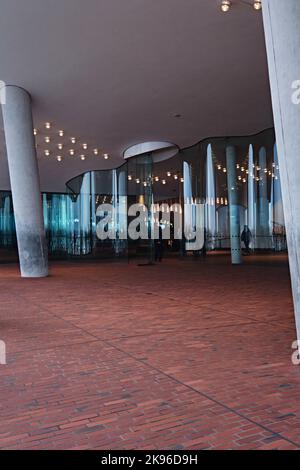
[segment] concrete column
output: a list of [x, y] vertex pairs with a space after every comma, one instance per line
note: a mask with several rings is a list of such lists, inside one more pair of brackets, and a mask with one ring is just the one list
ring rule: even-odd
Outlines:
[[12, 193], [21, 273], [22, 277], [43, 277], [48, 275], [48, 264], [41, 195], [39, 184], [39, 177], [33, 129], [30, 95], [24, 90], [16, 86], [6, 86], [6, 104], [2, 105], [3, 118], [11, 187]]
[[241, 264], [242, 262], [241, 242], [240, 237], [240, 209], [238, 203], [237, 181], [236, 162], [236, 150], [234, 146], [227, 146], [226, 149], [227, 176], [228, 194], [229, 205], [230, 227], [231, 251], [231, 256], [232, 264]]
[[299, 162], [300, 148], [300, 106], [299, 101], [300, 62], [299, 58], [300, 50], [300, 0], [263, 0], [263, 17], [266, 42], [272, 99], [279, 163], [279, 167], [282, 186], [283, 203], [286, 226], [288, 246], [291, 277], [298, 338], [300, 341], [300, 166]]
[[258, 212], [257, 217], [257, 247], [263, 249], [268, 248], [270, 244], [269, 241], [269, 209], [268, 190], [267, 173], [264, 171], [267, 167], [267, 156], [265, 147], [261, 147], [259, 151], [259, 165], [260, 169], [258, 173], [259, 178], [258, 189], [258, 203], [257, 208]]

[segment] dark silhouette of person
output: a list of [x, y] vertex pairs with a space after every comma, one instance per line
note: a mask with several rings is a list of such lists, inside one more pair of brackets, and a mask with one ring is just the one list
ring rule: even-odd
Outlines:
[[246, 225], [244, 225], [244, 227], [243, 231], [241, 235], [241, 240], [244, 244], [245, 246], [245, 250], [248, 255], [250, 252], [249, 246], [252, 238], [252, 234], [248, 226]]
[[163, 245], [162, 240], [159, 239], [155, 241], [155, 261], [163, 262], [162, 261], [163, 257], [164, 249]]
[[207, 253], [207, 232], [205, 227], [204, 229], [204, 241], [202, 249], [202, 256], [205, 257]]

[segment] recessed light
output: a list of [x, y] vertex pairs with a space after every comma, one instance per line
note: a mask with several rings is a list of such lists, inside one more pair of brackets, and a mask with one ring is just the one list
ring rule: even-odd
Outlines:
[[178, 175], [175, 174], [174, 177], [175, 181], [176, 180], [178, 179]]
[[221, 10], [224, 12], [228, 12], [231, 6], [231, 1], [229, 0], [222, 0], [221, 6]]
[[45, 124], [45, 128], [48, 129], [52, 128], [51, 127], [51, 123], [50, 122], [46, 122]]
[[50, 139], [51, 140], [49, 136], [46, 136], [44, 140], [45, 140], [46, 143], [50, 143]]
[[255, 10], [260, 10], [262, 9], [262, 5], [261, 0], [255, 0], [253, 6]]
[[59, 130], [59, 136], [62, 137], [64, 136], [64, 131], [63, 130]]
[[128, 180], [131, 181], [132, 180], [132, 176], [130, 175], [128, 175]]
[[85, 160], [86, 159], [85, 155], [82, 155], [80, 156], [81, 160]]
[[60, 162], [62, 161], [62, 156], [58, 155], [60, 156], [57, 156], [57, 161]]
[[88, 147], [89, 146], [85, 143], [82, 144], [83, 149], [85, 149], [85, 151]]
[[73, 145], [74, 144], [76, 143], [76, 138], [75, 137], [71, 137], [71, 139], [70, 139]]
[[168, 178], [169, 177], [171, 176], [171, 172], [168, 171], [167, 174]]
[[166, 180], [163, 179], [162, 182], [163, 186], [164, 185], [166, 184]]
[[58, 149], [62, 150], [63, 148], [63, 144], [61, 143], [58, 144]]
[[49, 156], [50, 154], [50, 152], [47, 148], [44, 152], [46, 156]]
[[93, 151], [95, 155], [98, 155], [99, 153], [99, 151], [96, 147]]
[[70, 149], [69, 152], [71, 156], [72, 154], [72, 157], [75, 153], [74, 149]]
[[109, 157], [110, 156], [106, 153], [102, 156], [104, 156], [104, 159], [108, 159]]
[[35, 137], [37, 135], [38, 131], [35, 127], [34, 130], [34, 132], [33, 130]]

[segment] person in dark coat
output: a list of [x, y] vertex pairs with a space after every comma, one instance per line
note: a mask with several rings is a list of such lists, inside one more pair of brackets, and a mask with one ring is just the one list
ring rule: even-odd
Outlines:
[[162, 240], [159, 239], [155, 241], [155, 261], [157, 261], [161, 262], [163, 258], [164, 249], [163, 245]]
[[245, 246], [245, 250], [248, 255], [250, 252], [249, 246], [251, 242], [252, 236], [252, 234], [248, 226], [246, 225], [244, 225], [244, 227], [243, 231], [241, 235], [241, 240], [244, 244]]

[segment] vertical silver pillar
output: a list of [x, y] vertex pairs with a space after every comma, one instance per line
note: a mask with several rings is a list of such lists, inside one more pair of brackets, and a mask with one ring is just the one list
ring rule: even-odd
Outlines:
[[271, 247], [270, 241], [269, 220], [269, 207], [268, 192], [267, 173], [264, 172], [267, 167], [267, 156], [265, 147], [261, 147], [259, 151], [259, 159], [258, 157], [260, 171], [259, 169], [258, 174], [259, 178], [258, 187], [258, 203], [257, 208], [258, 212], [257, 217], [257, 247], [262, 249], [266, 249]]
[[240, 237], [240, 212], [238, 202], [237, 182], [236, 161], [236, 150], [234, 146], [227, 146], [226, 149], [227, 178], [229, 207], [230, 223], [231, 254], [232, 264], [241, 264], [242, 262], [241, 244]]
[[250, 144], [249, 148], [248, 171], [248, 184], [247, 199], [248, 211], [247, 224], [251, 232], [254, 239], [256, 235], [256, 221], [255, 206], [256, 208], [255, 199], [256, 194], [255, 189], [254, 166], [254, 152], [252, 144]]
[[48, 275], [48, 264], [41, 195], [40, 191], [38, 169], [33, 129], [31, 106], [31, 100], [29, 94], [21, 88], [14, 86], [6, 86], [6, 103], [2, 107], [7, 153], [15, 219], [21, 273], [22, 277], [43, 277]]
[[299, 98], [300, 62], [299, 58], [300, 44], [300, 0], [263, 0], [263, 16], [273, 108], [279, 163], [280, 176], [282, 184], [283, 203], [286, 226], [291, 277], [298, 338], [300, 341], [300, 183], [300, 167], [299, 163], [300, 147], [300, 102]]

